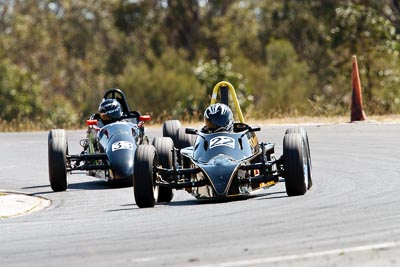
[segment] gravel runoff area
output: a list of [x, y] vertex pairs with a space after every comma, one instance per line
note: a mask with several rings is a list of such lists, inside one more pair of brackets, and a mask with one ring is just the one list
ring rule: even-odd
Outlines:
[[25, 215], [39, 210], [49, 207], [52, 202], [46, 198], [28, 195], [19, 192], [15, 192], [3, 191], [0, 190], [0, 219], [4, 219], [19, 216]]

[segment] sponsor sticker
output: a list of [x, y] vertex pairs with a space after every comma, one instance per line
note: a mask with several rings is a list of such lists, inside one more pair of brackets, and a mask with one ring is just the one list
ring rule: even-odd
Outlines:
[[112, 151], [114, 151], [124, 149], [133, 150], [133, 144], [131, 142], [125, 141], [119, 141], [112, 144]]
[[218, 146], [227, 146], [233, 148], [235, 148], [235, 141], [233, 138], [226, 136], [219, 136], [212, 138], [210, 141], [210, 149], [211, 149]]

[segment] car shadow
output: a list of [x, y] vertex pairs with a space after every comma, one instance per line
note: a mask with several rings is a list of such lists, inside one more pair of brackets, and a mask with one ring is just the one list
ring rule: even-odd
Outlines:
[[[261, 196], [265, 194], [257, 194], [259, 195], [240, 196], [227, 198], [213, 199], [195, 199], [179, 200], [168, 202], [156, 203], [155, 208], [158, 206], [166, 206], [175, 207], [184, 206], [207, 205], [220, 204], [232, 202], [243, 201], [249, 199], [256, 198]], [[132, 204], [127, 204], [119, 205], [123, 208], [110, 210], [106, 211], [108, 212], [114, 212], [141, 209], [134, 203], [130, 203]], [[276, 192], [276, 194], [281, 193], [286, 193], [284, 192]]]
[[[159, 206], [172, 206], [170, 207], [177, 206], [188, 206], [197, 205], [199, 204], [198, 200], [182, 200], [176, 201], [172, 200], [171, 202], [167, 203], [168, 202], [158, 203], [154, 206], [156, 207]], [[107, 211], [109, 212], [122, 211], [126, 210], [130, 210], [141, 209], [134, 203], [130, 203], [132, 204], [124, 204], [119, 206], [124, 207], [131, 207], [129, 208], [124, 208], [112, 210]]]
[[50, 190], [46, 191], [32, 192], [34, 193], [30, 192], [26, 192], [26, 194], [28, 194], [34, 196], [38, 195], [54, 193], [51, 189], [50, 187], [51, 186], [47, 184], [45, 185], [32, 186], [26, 187], [22, 187], [21, 190], [25, 190], [45, 188], [49, 188]]
[[286, 191], [281, 191], [277, 192], [274, 192], [262, 193], [255, 195], [254, 194], [254, 198], [256, 198], [256, 200], [274, 199], [287, 198]]
[[[118, 189], [123, 188], [132, 187], [132, 184], [128, 181], [122, 181], [108, 182], [100, 180], [95, 180], [93, 181], [89, 181], [74, 183], [69, 183], [68, 186], [67, 191], [72, 189], [75, 190], [97, 190]], [[35, 195], [57, 193], [59, 192], [56, 192], [52, 191], [49, 184], [45, 184], [47, 185], [41, 185], [25, 187], [20, 188], [23, 190], [27, 190], [45, 188], [49, 188], [50, 190], [46, 191], [43, 191], [31, 193], [28, 194]]]
[[109, 182], [98, 180], [100, 181], [90, 181], [77, 183], [73, 183], [68, 185], [68, 189], [87, 190], [96, 190], [117, 189], [129, 187], [133, 185], [127, 181]]

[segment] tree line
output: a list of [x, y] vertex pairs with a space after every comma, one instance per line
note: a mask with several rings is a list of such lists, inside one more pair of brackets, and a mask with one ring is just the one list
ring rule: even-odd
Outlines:
[[124, 90], [132, 109], [151, 114], [158, 121], [171, 118], [198, 121], [209, 102], [213, 86], [221, 80], [227, 80], [235, 86], [246, 117], [267, 118], [286, 116], [323, 116], [342, 115], [348, 113], [351, 94], [351, 55], [357, 55], [361, 78], [365, 110], [369, 114], [391, 114], [400, 112], [399, 82], [400, 78], [400, 4], [398, 0], [281, 0], [87, 0], [5, 0], [0, 2], [0, 122], [19, 124], [30, 121], [44, 128], [81, 126], [83, 120], [96, 111], [104, 90], [115, 87]]

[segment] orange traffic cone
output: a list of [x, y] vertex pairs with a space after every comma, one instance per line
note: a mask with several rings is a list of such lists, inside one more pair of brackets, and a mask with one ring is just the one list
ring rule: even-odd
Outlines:
[[364, 112], [362, 108], [362, 102], [361, 85], [358, 68], [357, 59], [355, 55], [353, 55], [352, 58], [352, 89], [351, 110], [351, 122], [356, 121], [362, 121], [366, 119], [365, 113]]

